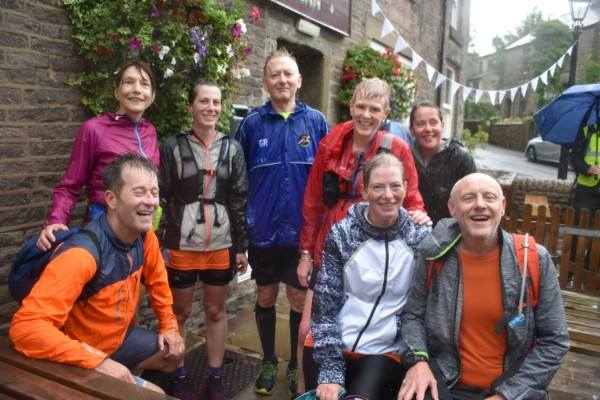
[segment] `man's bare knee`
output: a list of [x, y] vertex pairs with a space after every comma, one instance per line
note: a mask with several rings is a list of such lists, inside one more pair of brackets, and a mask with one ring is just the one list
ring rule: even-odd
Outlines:
[[297, 289], [287, 284], [286, 288], [286, 292], [289, 304], [293, 311], [300, 313], [302, 313], [304, 307], [304, 303], [306, 295], [306, 291], [304, 290]]
[[275, 305], [278, 293], [279, 285], [277, 284], [272, 284], [270, 285], [263, 285], [257, 286], [257, 302], [260, 307], [265, 308], [269, 308]]

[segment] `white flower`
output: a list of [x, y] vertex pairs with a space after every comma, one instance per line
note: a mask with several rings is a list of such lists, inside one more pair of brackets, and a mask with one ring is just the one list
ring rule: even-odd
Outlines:
[[162, 76], [166, 79], [172, 76], [173, 76], [174, 72], [172, 69], [168, 68], [167, 68], [164, 73], [164, 76]]
[[226, 48], [226, 54], [228, 58], [232, 58], [234, 56], [234, 52], [233, 48], [231, 44], [228, 44]]
[[197, 53], [195, 53], [193, 57], [194, 59], [195, 64], [199, 64], [198, 63], [200, 60], [200, 55]]
[[172, 66], [176, 65], [176, 59], [173, 57], [171, 60], [171, 65], [174, 65]]
[[214, 48], [214, 51], [217, 56], [221, 56], [222, 53], [220, 49], [218, 48]]
[[221, 76], [226, 74], [227, 70], [227, 64], [219, 63], [217, 66], [217, 74]]
[[247, 32], [247, 28], [245, 23], [243, 19], [239, 19], [235, 22], [240, 26], [240, 29], [241, 33], [245, 34]]
[[247, 68], [241, 68], [239, 71], [240, 77], [249, 77], [251, 74], [250, 70]]
[[170, 52], [171, 48], [168, 46], [162, 46], [158, 54], [159, 59], [162, 60], [163, 60], [166, 55]]

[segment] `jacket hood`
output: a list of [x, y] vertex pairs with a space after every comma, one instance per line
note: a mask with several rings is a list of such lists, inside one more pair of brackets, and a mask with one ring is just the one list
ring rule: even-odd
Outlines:
[[439, 221], [435, 226], [431, 234], [424, 238], [419, 245], [418, 249], [426, 259], [437, 259], [442, 257], [460, 241], [461, 235], [460, 228], [457, 221], [452, 218], [446, 218]]
[[376, 240], [385, 240], [386, 238], [403, 237], [402, 233], [405, 229], [405, 225], [409, 223], [409, 217], [408, 213], [404, 208], [400, 208], [398, 218], [395, 224], [386, 228], [379, 228], [371, 224], [367, 219], [367, 216], [369, 205], [367, 201], [355, 204], [348, 210], [348, 216], [358, 224], [360, 229], [364, 231], [367, 236]]

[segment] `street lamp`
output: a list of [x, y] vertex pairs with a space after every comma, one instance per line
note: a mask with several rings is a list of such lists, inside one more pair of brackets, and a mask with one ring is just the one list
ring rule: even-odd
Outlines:
[[[578, 47], [578, 41], [583, 29], [583, 22], [590, 7], [591, 0], [569, 0], [570, 6], [570, 10], [573, 23], [573, 29], [572, 34], [574, 43], [571, 55], [568, 85], [569, 87], [575, 84], [577, 63]], [[568, 149], [563, 145], [561, 147], [559, 168], [558, 171], [558, 179], [566, 179], [568, 171]]]

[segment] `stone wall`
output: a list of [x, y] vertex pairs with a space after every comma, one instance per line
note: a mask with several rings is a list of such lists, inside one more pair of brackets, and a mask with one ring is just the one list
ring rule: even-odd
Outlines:
[[524, 151], [526, 145], [529, 140], [537, 135], [533, 121], [509, 121], [507, 122], [500, 122], [492, 123], [489, 128], [489, 144], [498, 146], [509, 149], [520, 151]]

